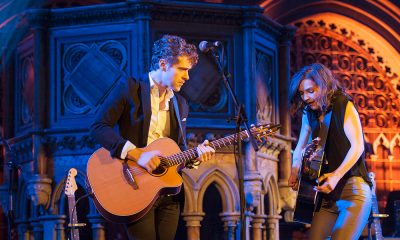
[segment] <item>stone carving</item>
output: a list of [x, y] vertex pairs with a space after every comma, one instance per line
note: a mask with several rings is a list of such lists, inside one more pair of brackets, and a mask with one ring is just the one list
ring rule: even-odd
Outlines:
[[210, 95], [204, 102], [205, 103], [199, 103], [189, 102], [190, 110], [192, 112], [204, 112], [205, 114], [208, 112], [212, 112], [214, 113], [221, 112], [224, 110], [226, 111], [227, 106], [228, 102], [228, 94], [226, 89], [223, 85], [222, 80], [220, 82], [214, 90]]
[[52, 180], [44, 176], [35, 174], [37, 175], [35, 175], [31, 176], [27, 181], [27, 187], [28, 195], [35, 206], [41, 206], [45, 209], [49, 208], [50, 203], [50, 199], [52, 190], [51, 186]]
[[56, 135], [52, 136], [50, 135], [46, 136], [43, 140], [43, 142], [49, 146], [49, 151], [50, 149], [53, 153], [56, 152], [60, 152], [66, 150], [80, 150], [86, 148], [93, 150], [94, 150], [99, 147], [95, 140], [88, 135], [81, 135], [75, 134], [77, 135]]
[[[109, 40], [99, 44], [95, 43], [88, 44], [78, 43], [68, 46], [63, 55], [63, 62], [62, 66], [64, 71], [63, 82], [63, 91], [62, 93], [63, 105], [67, 111], [75, 115], [84, 114], [91, 110], [93, 106], [97, 106], [104, 98], [110, 89], [121, 76], [122, 70], [126, 68], [127, 62], [127, 51], [124, 45], [120, 42], [113, 40]], [[100, 88], [91, 89], [91, 94], [88, 94], [89, 89], [94, 83]], [[100, 69], [97, 68], [101, 68], [102, 74], [100, 75], [96, 74]]]
[[244, 183], [245, 192], [245, 196], [246, 204], [248, 211], [253, 211], [254, 209], [255, 208], [259, 206], [261, 202], [261, 194], [262, 184], [260, 180], [246, 180]]
[[280, 187], [279, 191], [280, 193], [280, 203], [282, 207], [285, 211], [284, 216], [285, 221], [290, 222], [288, 221], [293, 221], [293, 210], [295, 206], [296, 200], [296, 194], [294, 194], [294, 191], [289, 187]]
[[34, 80], [35, 82], [34, 75], [34, 61], [33, 54], [28, 54], [30, 55], [25, 56], [20, 60], [21, 62], [19, 67], [20, 71], [17, 78], [20, 83], [20, 95], [17, 96], [21, 99], [21, 105], [19, 106], [20, 110], [20, 125], [26, 125], [32, 122], [33, 107], [34, 101]]
[[257, 118], [257, 122], [263, 124], [272, 122], [272, 94], [272, 63], [270, 57], [263, 53], [259, 51], [257, 54], [256, 73], [256, 77], [257, 95], [256, 93], [257, 99], [256, 104]]

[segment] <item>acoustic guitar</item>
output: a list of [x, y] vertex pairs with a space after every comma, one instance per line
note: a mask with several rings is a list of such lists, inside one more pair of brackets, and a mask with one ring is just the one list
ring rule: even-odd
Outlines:
[[323, 150], [319, 144], [320, 139], [316, 138], [311, 141], [302, 151], [302, 157], [301, 164], [298, 177], [298, 184], [297, 182], [298, 190], [293, 219], [294, 221], [304, 223], [310, 224], [316, 207], [317, 201], [317, 192], [313, 189], [317, 185], [316, 181], [320, 175], [321, 170], [324, 157], [324, 153]]
[[[109, 152], [103, 148], [98, 149], [90, 158], [87, 164], [87, 177], [93, 193], [95, 205], [103, 217], [110, 221], [118, 223], [126, 223], [136, 221], [145, 215], [150, 209], [159, 196], [165, 194], [173, 195], [179, 193], [183, 182], [181, 177], [178, 173], [184, 166], [184, 164], [199, 157], [195, 148], [181, 152], [180, 148], [172, 139], [166, 138], [161, 138], [156, 140], [147, 146], [141, 149], [144, 152], [158, 150], [161, 154], [159, 167], [150, 173], [138, 165], [133, 161], [120, 159], [111, 157]], [[281, 126], [277, 125], [266, 124], [251, 128], [250, 130], [255, 139], [260, 140], [275, 133]], [[229, 136], [216, 140], [210, 142], [210, 146], [216, 150], [226, 146], [231, 145], [237, 141], [237, 133]], [[244, 140], [250, 136], [246, 130], [239, 133], [240, 140]]]

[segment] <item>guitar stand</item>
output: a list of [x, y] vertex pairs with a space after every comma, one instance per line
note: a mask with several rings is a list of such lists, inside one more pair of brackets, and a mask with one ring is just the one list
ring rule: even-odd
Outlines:
[[371, 214], [368, 220], [368, 236], [367, 238], [368, 240], [372, 240], [371, 228], [372, 222], [373, 224], [374, 219], [378, 219], [385, 218], [389, 217], [389, 214]]
[[71, 240], [79, 240], [79, 235], [75, 236], [73, 233], [74, 230], [78, 230], [78, 234], [79, 233], [79, 229], [85, 227], [86, 225], [86, 223], [77, 223], [73, 224], [69, 223], [67, 226], [68, 228], [68, 232], [67, 230], [68, 238], [66, 239]]
[[69, 223], [68, 226], [70, 228], [76, 228], [85, 227], [86, 225], [86, 223], [79, 223], [73, 224]]

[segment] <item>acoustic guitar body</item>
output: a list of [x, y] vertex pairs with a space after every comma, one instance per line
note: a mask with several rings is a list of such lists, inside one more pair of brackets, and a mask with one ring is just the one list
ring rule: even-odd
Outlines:
[[[103, 217], [110, 221], [118, 223], [124, 223], [136, 221], [147, 213], [159, 196], [163, 194], [175, 194], [179, 193], [182, 185], [182, 179], [178, 172], [179, 165], [166, 168], [161, 168], [157, 169], [151, 174], [134, 162], [111, 157], [109, 151], [103, 148], [99, 148], [90, 158], [87, 165], [87, 175], [94, 197], [94, 202], [97, 208]], [[145, 152], [155, 150], [159, 150], [162, 156], [169, 156], [180, 152], [179, 146], [172, 140], [168, 138], [161, 138], [156, 140], [141, 150]], [[124, 172], [129, 170], [135, 182], [135, 187], [130, 183], [128, 178]], [[129, 167], [124, 169], [124, 165]]]

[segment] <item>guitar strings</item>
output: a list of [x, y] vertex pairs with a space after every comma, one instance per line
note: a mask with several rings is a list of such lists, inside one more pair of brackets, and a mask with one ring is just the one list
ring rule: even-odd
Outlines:
[[[196, 149], [192, 148], [183, 152], [179, 152], [167, 157], [159, 156], [160, 160], [160, 162], [159, 166], [162, 167], [169, 167], [183, 163], [198, 157], [198, 154]], [[236, 143], [237, 139], [237, 137], [243, 138], [244, 136], [243, 135], [249, 136], [248, 135], [247, 131], [243, 131], [238, 134], [235, 134], [224, 137], [210, 142], [210, 144], [213, 148], [217, 148], [217, 144], [220, 149], [222, 145], [227, 147], [226, 143], [228, 142], [229, 144]], [[134, 174], [143, 174], [146, 172], [143, 169], [134, 167], [129, 167], [130, 171]], [[264, 135], [268, 135], [276, 131], [278, 129], [269, 129], [269, 134]]]

